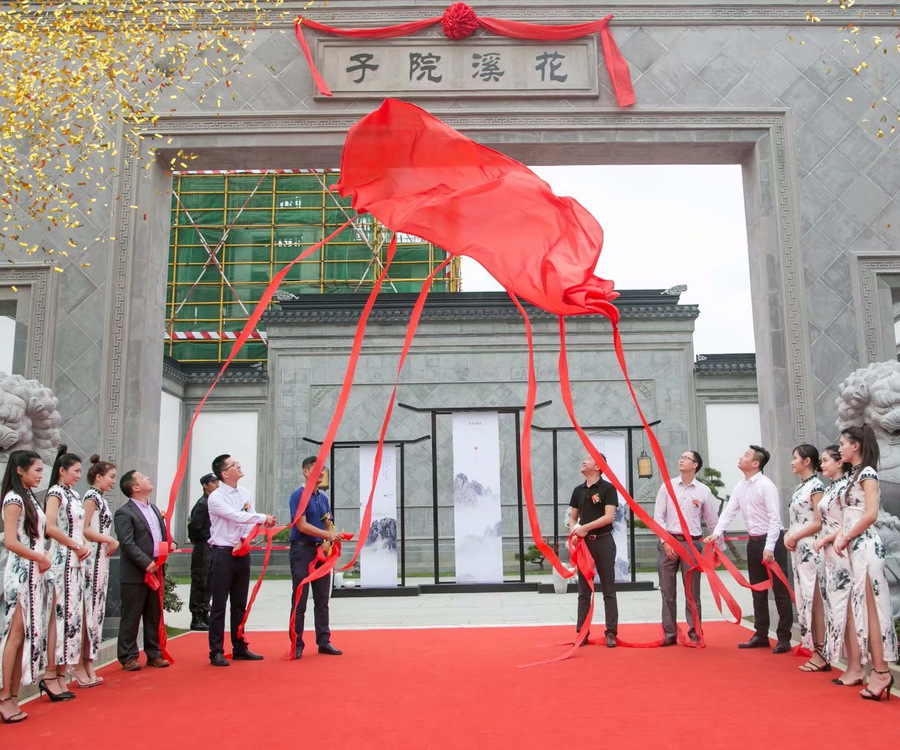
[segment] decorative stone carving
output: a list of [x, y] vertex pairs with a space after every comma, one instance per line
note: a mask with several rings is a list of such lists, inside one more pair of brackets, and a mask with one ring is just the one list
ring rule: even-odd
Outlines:
[[885, 546], [885, 571], [891, 591], [893, 617], [900, 617], [900, 517], [900, 455], [900, 362], [893, 360], [873, 364], [853, 372], [841, 383], [836, 401], [838, 409], [837, 427], [842, 430], [850, 426], [871, 425], [877, 437], [880, 451], [878, 472], [881, 494], [881, 506], [875, 526]]
[[45, 464], [52, 464], [55, 459], [60, 436], [60, 415], [58, 409], [58, 400], [51, 390], [35, 380], [30, 380], [20, 375], [10, 375], [0, 372], [0, 447], [6, 455], [15, 450], [30, 449], [38, 453]]

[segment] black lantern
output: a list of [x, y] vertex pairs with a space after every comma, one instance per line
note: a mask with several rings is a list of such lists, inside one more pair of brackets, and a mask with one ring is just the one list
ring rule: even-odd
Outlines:
[[651, 458], [646, 453], [643, 447], [641, 453], [637, 460], [638, 476], [644, 479], [651, 478], [653, 475]]

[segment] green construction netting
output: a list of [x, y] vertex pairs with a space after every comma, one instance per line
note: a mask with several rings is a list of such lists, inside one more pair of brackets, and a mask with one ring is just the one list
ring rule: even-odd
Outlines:
[[[307, 248], [321, 240], [354, 215], [348, 201], [328, 190], [340, 177], [335, 171], [312, 174], [269, 174], [187, 175], [175, 176], [167, 283], [167, 329], [171, 332], [238, 331], [272, 277]], [[291, 267], [281, 288], [294, 294], [368, 291], [384, 263], [390, 233], [368, 216], [361, 216], [323, 248]], [[415, 292], [446, 254], [418, 238], [401, 237], [385, 291]], [[221, 361], [227, 356], [233, 343], [226, 341], [167, 341], [166, 352], [180, 361]], [[247, 343], [236, 361], [258, 361], [267, 359], [264, 342]], [[458, 290], [458, 264], [451, 275], [434, 282], [433, 291]], [[211, 263], [208, 249], [213, 250], [224, 275]]]

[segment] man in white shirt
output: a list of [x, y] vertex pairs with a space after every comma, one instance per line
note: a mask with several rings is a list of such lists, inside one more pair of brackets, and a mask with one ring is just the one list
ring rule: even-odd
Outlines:
[[[765, 564], [776, 561], [786, 573], [787, 567], [787, 553], [783, 542], [784, 530], [781, 521], [780, 505], [777, 487], [761, 473], [769, 459], [768, 450], [752, 444], [738, 460], [738, 468], [744, 475], [744, 479], [736, 485], [714, 531], [705, 541], [717, 541], [740, 510], [744, 519], [749, 536], [747, 551], [749, 580], [751, 584], [768, 581], [768, 574]], [[789, 591], [779, 579], [774, 577], [773, 592], [778, 613], [777, 640], [773, 653], [788, 653], [791, 649], [790, 637], [793, 620], [793, 610]], [[738, 644], [741, 649], [769, 647], [769, 628], [768, 589], [760, 591], [752, 591], [755, 633], [749, 641]]]
[[[686, 600], [685, 605], [686, 619], [689, 624], [688, 638], [695, 643], [699, 643], [690, 602], [691, 596], [696, 606], [697, 618], [701, 621], [700, 587], [701, 573], [695, 569], [691, 575], [691, 593], [688, 592], [688, 566], [668, 543], [660, 540], [658, 547], [659, 584], [662, 601], [662, 622], [664, 633], [663, 646], [674, 646], [677, 641], [676, 616], [677, 592], [676, 577], [680, 567]], [[707, 486], [694, 477], [703, 466], [702, 458], [698, 452], [688, 450], [678, 458], [679, 475], [671, 480], [677, 501], [693, 541], [698, 543], [701, 539], [701, 522], [705, 522], [709, 530], [714, 529], [718, 521], [715, 498]], [[687, 542], [674, 503], [664, 483], [658, 492], [654, 512], [654, 520], [681, 542]]]
[[240, 463], [227, 453], [214, 458], [211, 469], [219, 480], [219, 487], [208, 496], [208, 507], [210, 522], [210, 559], [209, 578], [212, 600], [209, 622], [209, 655], [212, 666], [225, 667], [230, 665], [224, 654], [224, 636], [225, 610], [230, 598], [230, 618], [233, 660], [262, 660], [263, 656], [250, 652], [247, 641], [237, 635], [246, 610], [250, 577], [250, 555], [235, 557], [231, 553], [256, 524], [274, 525], [275, 517], [255, 512], [252, 494], [247, 489], [237, 486], [243, 475]]

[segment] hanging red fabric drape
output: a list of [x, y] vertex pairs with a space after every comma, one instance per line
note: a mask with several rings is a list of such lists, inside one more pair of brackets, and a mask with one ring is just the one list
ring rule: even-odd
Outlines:
[[567, 41], [597, 33], [600, 37], [610, 78], [619, 107], [628, 107], [636, 102], [629, 69], [609, 30], [610, 15], [600, 20], [580, 24], [560, 25], [527, 23], [479, 16], [465, 3], [454, 3], [440, 16], [386, 27], [349, 29], [332, 26], [301, 16], [295, 21], [295, 34], [307, 60], [319, 93], [329, 97], [332, 93], [315, 66], [311, 51], [303, 33], [303, 26], [322, 32], [352, 38], [383, 39], [407, 36], [438, 24], [442, 25], [445, 35], [452, 39], [460, 39], [468, 36], [479, 27], [495, 35], [523, 40], [544, 41]]
[[[690, 541], [681, 544], [635, 503], [578, 427], [569, 389], [562, 320], [567, 315], [600, 314], [611, 321], [617, 357], [643, 423], [648, 430], [654, 455], [663, 469], [668, 490], [674, 497], [662, 451], [643, 414], [630, 385], [617, 326], [618, 318], [613, 283], [593, 275], [602, 247], [602, 229], [592, 215], [572, 199], [555, 196], [547, 184], [525, 166], [489, 148], [475, 143], [414, 105], [387, 99], [381, 107], [351, 128], [343, 152], [340, 182], [336, 187], [358, 211], [370, 212], [391, 229], [424, 237], [452, 253], [466, 255], [479, 261], [510, 293], [561, 317], [560, 381], [567, 410], [586, 447], [641, 520], [673, 547], [685, 562], [706, 572], [720, 601], [724, 600], [736, 620], [741, 614], [736, 602], [716, 575], [713, 564], [701, 556]], [[533, 495], [530, 485], [530, 447], [526, 429], [522, 445], [523, 484], [532, 533], [543, 554], [564, 575], [570, 575], [540, 535], [533, 509]], [[690, 539], [685, 520], [679, 512], [683, 534]], [[529, 396], [533, 398], [533, 372], [529, 373]], [[525, 315], [527, 337], [531, 330]], [[531, 413], [526, 404], [526, 422]]]

